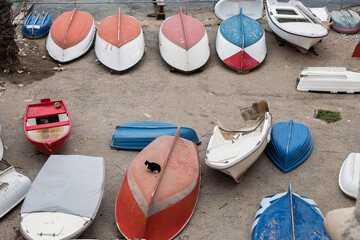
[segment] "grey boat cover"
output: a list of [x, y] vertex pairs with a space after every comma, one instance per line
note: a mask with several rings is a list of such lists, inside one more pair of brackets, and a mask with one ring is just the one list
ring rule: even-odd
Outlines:
[[104, 159], [101, 157], [92, 157], [77, 155], [51, 155], [40, 171], [33, 183], [30, 190], [27, 195], [22, 206], [21, 213], [41, 212], [58, 212], [88, 217], [94, 219], [100, 205], [104, 191], [104, 182], [105, 178]]

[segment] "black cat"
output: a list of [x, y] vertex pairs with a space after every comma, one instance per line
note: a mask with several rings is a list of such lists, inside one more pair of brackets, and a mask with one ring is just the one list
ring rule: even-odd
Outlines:
[[152, 172], [157, 172], [158, 174], [161, 170], [161, 166], [157, 163], [153, 162], [149, 162], [147, 159], [144, 164], [147, 165], [147, 169]]

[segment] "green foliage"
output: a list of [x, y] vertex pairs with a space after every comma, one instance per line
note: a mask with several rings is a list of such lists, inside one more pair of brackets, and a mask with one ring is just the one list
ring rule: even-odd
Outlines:
[[333, 111], [318, 109], [315, 113], [315, 118], [317, 118], [327, 122], [328, 123], [332, 123], [341, 120], [341, 116], [339, 112], [333, 112]]

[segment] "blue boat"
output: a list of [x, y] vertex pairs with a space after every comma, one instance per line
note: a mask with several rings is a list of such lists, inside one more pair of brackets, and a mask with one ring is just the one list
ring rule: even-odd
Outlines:
[[23, 25], [22, 29], [24, 36], [28, 37], [29, 38], [40, 38], [47, 35], [49, 32], [52, 23], [50, 15], [47, 13], [38, 13], [34, 12], [36, 13], [30, 13], [23, 21]]
[[[116, 127], [111, 143], [111, 147], [122, 149], [137, 150], [141, 150], [143, 149], [156, 138], [161, 135], [167, 135], [174, 136], [177, 129], [177, 125], [162, 122], [152, 121], [138, 121], [136, 122], [125, 123]], [[190, 140], [196, 144], [201, 144], [196, 133], [192, 128], [185, 127], [181, 127], [180, 133], [180, 137], [186, 139]]]
[[261, 202], [253, 223], [251, 231], [250, 240], [256, 240], [260, 239], [263, 240], [267, 239], [282, 240], [331, 240], [324, 229], [324, 219], [320, 210], [316, 204], [312, 199], [292, 193], [290, 185], [288, 192], [278, 194], [265, 197]]
[[309, 130], [304, 124], [296, 123], [291, 120], [290, 122], [281, 122], [276, 124], [272, 127], [271, 134], [271, 142], [267, 146], [266, 151], [269, 157], [278, 168], [282, 171], [286, 173], [296, 168], [307, 159], [311, 152], [313, 145], [313, 140]]

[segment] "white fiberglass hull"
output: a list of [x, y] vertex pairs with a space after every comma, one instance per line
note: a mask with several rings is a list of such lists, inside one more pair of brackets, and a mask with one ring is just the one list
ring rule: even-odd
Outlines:
[[130, 68], [140, 61], [144, 54], [145, 50], [145, 45], [144, 36], [141, 28], [139, 36], [127, 43], [123, 45], [119, 48], [109, 43], [100, 37], [98, 33], [96, 36], [95, 47], [95, 53], [100, 62], [109, 68], [118, 71], [122, 71], [126, 70]]
[[164, 36], [164, 35], [160, 29], [159, 36], [159, 45], [160, 53], [163, 59], [172, 67], [178, 70], [185, 72], [189, 72], [194, 71], [200, 68], [205, 65], [208, 60], [210, 56], [210, 50], [208, 37], [206, 31], [202, 39], [189, 49], [187, 50], [184, 48], [177, 45]]
[[243, 1], [237, 0], [221, 0], [216, 3], [216, 4], [214, 8], [214, 12], [217, 17], [222, 20], [235, 16], [239, 14], [241, 9], [243, 10], [243, 14], [255, 20], [260, 20], [263, 16], [263, 0], [241, 0]]
[[353, 198], [357, 199], [358, 193], [359, 184], [360, 176], [360, 153], [351, 153], [345, 160], [342, 165], [339, 174], [339, 179], [338, 179], [341, 190], [347, 195]]
[[23, 235], [26, 239], [33, 240], [61, 240], [77, 238], [83, 231], [89, 227], [93, 220], [91, 218], [74, 215], [70, 214], [55, 212], [35, 212], [31, 213], [23, 213], [19, 216], [21, 217], [20, 224], [20, 229]]
[[66, 49], [63, 49], [56, 44], [53, 40], [51, 36], [51, 33], [49, 34], [46, 43], [46, 47], [50, 56], [57, 61], [62, 63], [71, 61], [81, 56], [87, 52], [90, 48], [92, 45], [95, 36], [96, 30], [94, 23], [93, 24], [93, 25], [87, 36], [81, 42], [76, 45]]
[[251, 136], [245, 140], [241, 139], [227, 140], [219, 139], [221, 134], [219, 130], [219, 125], [215, 126], [214, 130], [210, 138], [205, 159], [205, 163], [210, 167], [218, 170], [232, 177], [235, 181], [239, 182], [242, 176], [246, 171], [259, 157], [264, 150], [270, 140], [270, 136], [272, 119], [271, 115], [268, 111], [265, 115], [264, 124], [260, 134], [255, 136]]

